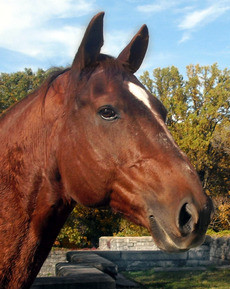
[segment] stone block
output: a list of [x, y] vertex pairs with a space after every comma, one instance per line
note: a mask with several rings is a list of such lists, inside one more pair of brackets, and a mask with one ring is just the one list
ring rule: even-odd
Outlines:
[[188, 253], [188, 259], [191, 260], [209, 260], [210, 256], [210, 255], [209, 251], [198, 249], [200, 250], [190, 250]]
[[99, 251], [95, 251], [95, 253], [104, 258], [108, 259], [113, 262], [115, 263], [121, 259], [121, 251], [103, 251], [99, 250], [101, 251], [97, 250]]
[[[124, 267], [123, 271], [136, 271], [147, 270], [155, 267], [159, 267], [159, 262], [155, 261], [146, 261], [148, 262], [141, 261], [137, 261], [139, 260], [131, 262], [126, 262], [126, 263]], [[119, 268], [120, 270], [120, 267]]]
[[132, 261], [137, 260], [149, 260], [154, 259], [155, 255], [156, 254], [152, 254], [152, 252], [144, 251], [122, 251], [121, 254], [121, 259], [124, 260]]
[[210, 243], [212, 243], [212, 237], [207, 235], [206, 236], [204, 242], [202, 246], [204, 245], [208, 245], [209, 247]]
[[200, 260], [198, 262], [200, 267], [201, 266], [212, 266], [213, 265], [212, 261], [208, 260]]
[[159, 267], [173, 267], [175, 262], [176, 261], [168, 260], [162, 260], [164, 261], [159, 261], [157, 262]]
[[141, 250], [159, 250], [153, 241], [152, 237], [150, 236], [146, 236], [142, 237], [101, 237], [99, 240], [99, 249], [102, 250], [128, 250], [127, 243], [128, 245], [131, 241], [134, 245], [136, 251], [138, 249]]
[[124, 251], [122, 252], [121, 253], [121, 259], [126, 260], [131, 260], [129, 261], [138, 260], [148, 261], [155, 260], [183, 260], [187, 259], [187, 252], [183, 253], [171, 254], [160, 251]]
[[172, 260], [173, 266], [174, 267], [182, 267], [186, 266], [187, 262], [187, 260], [183, 259], [179, 259], [181, 260], [178, 259], [176, 260]]
[[56, 263], [66, 261], [66, 256], [67, 250], [58, 250], [54, 249], [56, 250], [51, 250], [51, 251], [43, 265], [38, 274], [38, 277], [42, 277], [55, 276], [55, 267]]
[[[197, 250], [209, 251], [210, 251], [210, 246], [206, 244], [201, 245], [203, 246], [198, 247]], [[190, 249], [192, 250], [196, 250], [196, 249]]]
[[93, 253], [88, 253], [78, 252], [74, 254], [72, 254], [71, 259], [71, 263], [74, 264], [82, 264], [90, 266], [98, 269], [105, 273], [106, 273], [115, 278], [118, 272], [118, 266], [109, 260], [102, 257], [98, 255]]
[[116, 265], [118, 265], [118, 272], [126, 271], [127, 264], [128, 263], [123, 260], [119, 260], [121, 261], [116, 261]]
[[62, 277], [74, 277], [75, 283], [73, 284], [78, 284], [79, 288], [83, 288], [82, 286], [82, 285], [87, 286], [85, 285], [89, 286], [84, 288], [101, 288], [106, 289], [108, 288], [115, 289], [115, 280], [107, 274], [104, 273], [96, 268], [82, 264], [81, 265], [77, 264], [59, 263], [56, 266], [56, 272], [57, 276]]
[[126, 267], [126, 271], [132, 271], [137, 270], [135, 271], [142, 270], [144, 269], [142, 268], [147, 268], [145, 267], [147, 266], [143, 267], [143, 262], [141, 261], [135, 261], [131, 262], [127, 262]]
[[167, 253], [169, 254], [165, 253], [166, 254], [167, 254], [168, 261], [169, 260], [187, 260], [188, 258], [188, 252], [184, 252], [182, 253]]
[[199, 261], [197, 260], [187, 260], [186, 265], [186, 266], [190, 267], [194, 267], [199, 266]]
[[227, 239], [226, 237], [219, 237], [218, 239], [217, 237], [216, 243], [218, 247], [224, 245], [226, 243]]
[[[115, 289], [116, 287], [115, 282], [110, 276], [110, 280], [101, 276], [100, 275], [100, 279], [96, 274], [95, 278], [87, 278], [87, 276], [79, 278], [77, 277], [46, 277], [36, 278], [35, 282], [33, 284], [30, 289], [71, 289], [75, 288], [88, 289]], [[101, 274], [103, 274], [102, 271]]]

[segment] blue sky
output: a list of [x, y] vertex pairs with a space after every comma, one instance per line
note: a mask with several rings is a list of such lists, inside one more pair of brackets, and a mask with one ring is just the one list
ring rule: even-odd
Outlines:
[[70, 65], [89, 21], [98, 12], [105, 11], [104, 26], [104, 38], [105, 42], [102, 52], [116, 57], [139, 29], [142, 24], [147, 24], [150, 35], [150, 42], [146, 57], [138, 74], [146, 70], [152, 71], [155, 67], [164, 67], [174, 65], [184, 74], [186, 65], [193, 64], [209, 65], [217, 62], [221, 69], [229, 67], [230, 61], [230, 0], [156, 0], [152, 1], [142, 0], [117, 0], [113, 1], [99, 0], [0, 0], [0, 72], [14, 72], [29, 67], [36, 71], [37, 68], [47, 69], [52, 66], [66, 66]]

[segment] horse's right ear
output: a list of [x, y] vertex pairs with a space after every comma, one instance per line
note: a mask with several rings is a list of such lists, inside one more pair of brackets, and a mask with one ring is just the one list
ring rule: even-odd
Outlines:
[[103, 45], [103, 22], [104, 12], [101, 12], [94, 16], [90, 22], [87, 28], [79, 48], [78, 51], [75, 56], [72, 66], [72, 68], [80, 71], [90, 64], [95, 62], [100, 52], [100, 50]]

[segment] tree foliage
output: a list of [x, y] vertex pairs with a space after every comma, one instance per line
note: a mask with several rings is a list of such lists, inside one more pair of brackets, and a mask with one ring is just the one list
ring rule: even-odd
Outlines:
[[221, 198], [219, 198], [215, 201], [219, 203], [216, 204], [216, 212], [210, 225], [210, 228], [217, 232], [224, 230], [230, 230], [230, 202], [225, 200], [221, 202], [219, 199]]
[[25, 97], [33, 91], [40, 86], [49, 73], [39, 68], [35, 74], [31, 69], [26, 68], [23, 72], [18, 72], [9, 74], [7, 73], [1, 73], [0, 76], [0, 113], [7, 109], [10, 106]]
[[88, 247], [97, 247], [100, 236], [110, 236], [116, 233], [120, 230], [120, 222], [121, 218], [119, 214], [115, 214], [109, 209], [97, 209], [87, 208], [80, 205], [77, 205], [69, 217], [65, 225], [61, 231], [56, 241], [56, 245], [60, 246], [81, 248]]

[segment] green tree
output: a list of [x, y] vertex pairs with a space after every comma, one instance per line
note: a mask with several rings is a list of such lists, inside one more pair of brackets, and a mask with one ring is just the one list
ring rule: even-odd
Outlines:
[[25, 97], [37, 88], [38, 88], [45, 78], [47, 78], [48, 73], [39, 68], [35, 74], [31, 69], [25, 68], [24, 72], [9, 73], [11, 74], [5, 73], [1, 73], [0, 76], [0, 113], [7, 109], [10, 106]]
[[121, 217], [119, 214], [115, 214], [109, 209], [97, 209], [87, 208], [80, 205], [77, 205], [69, 217], [65, 225], [57, 238], [56, 243], [57, 245], [62, 246], [82, 248], [87, 247], [97, 247], [100, 236], [110, 236], [119, 231], [120, 227], [120, 223]]

